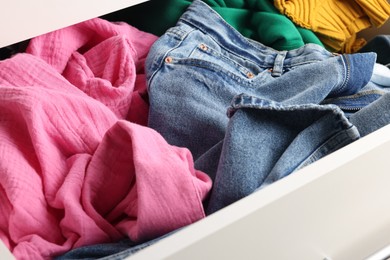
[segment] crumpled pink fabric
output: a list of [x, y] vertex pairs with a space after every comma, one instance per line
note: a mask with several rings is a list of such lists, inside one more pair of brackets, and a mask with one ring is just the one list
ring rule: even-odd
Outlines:
[[150, 47], [157, 38], [156, 36], [139, 30], [123, 22], [114, 23], [97, 18], [59, 30], [31, 39], [26, 52], [40, 58], [46, 62], [71, 83], [90, 96], [106, 105], [120, 118], [124, 118], [143, 125], [147, 124], [148, 107], [144, 69], [144, 63]]
[[97, 18], [32, 39], [26, 52], [0, 62], [0, 159], [0, 238], [18, 259], [48, 259], [80, 246], [115, 241], [127, 236], [136, 241], [148, 240], [197, 221], [205, 216], [202, 204], [211, 187], [211, 179], [204, 173], [195, 169], [191, 153], [187, 149], [169, 145], [158, 133], [142, 124], [147, 118], [147, 104], [145, 79], [143, 73], [143, 62], [151, 45], [157, 38], [123, 23], [116, 24]]

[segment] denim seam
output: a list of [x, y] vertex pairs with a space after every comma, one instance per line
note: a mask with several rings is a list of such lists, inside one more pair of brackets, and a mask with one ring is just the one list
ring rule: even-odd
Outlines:
[[255, 97], [244, 94], [241, 94], [234, 97], [231, 105], [228, 109], [235, 110], [245, 108], [255, 108], [259, 109], [260, 108], [270, 110], [275, 110], [286, 111], [298, 109], [302, 110], [311, 109], [315, 107], [322, 110], [330, 110], [336, 113], [341, 112], [337, 105], [329, 104], [323, 104], [325, 105], [307, 103], [307, 104], [288, 105], [270, 100]]
[[379, 95], [381, 96], [389, 92], [387, 92], [380, 90], [374, 89], [376, 90], [372, 90], [360, 92], [357, 93], [352, 95], [339, 97], [331, 98], [324, 100], [323, 104], [341, 100], [350, 100], [357, 99], [364, 96], [369, 95]]
[[[252, 72], [254, 72], [253, 71], [245, 66], [246, 65], [241, 64], [233, 59], [222, 53], [220, 53], [209, 46], [205, 44], [207, 46], [207, 50], [204, 50], [198, 47], [197, 48], [198, 50], [207, 54], [208, 54], [214, 58], [218, 59], [219, 58], [223, 60], [227, 60], [227, 61], [232, 63], [237, 69], [239, 71], [242, 73], [244, 73], [243, 76], [245, 76], [245, 73]], [[262, 66], [257, 64], [251, 60], [249, 60], [246, 58], [239, 55], [236, 55], [234, 52], [233, 55], [235, 55], [239, 57], [241, 59], [253, 65], [258, 67], [263, 68]], [[232, 52], [227, 51], [230, 53]]]
[[[177, 44], [171, 48], [167, 50], [166, 50], [164, 54], [158, 53], [157, 54], [152, 63], [152, 68], [156, 68], [151, 70], [154, 71], [148, 80], [147, 85], [150, 86], [152, 85], [152, 82], [155, 76], [160, 70], [164, 63], [165, 58], [166, 58], [168, 53], [172, 52], [173, 50], [178, 48], [183, 42], [186, 37], [192, 32], [195, 30], [191, 30], [183, 34], [181, 38], [177, 40]], [[177, 35], [179, 34], [174, 34]]]
[[303, 111], [301, 110], [306, 110], [315, 108], [315, 107], [319, 109], [332, 111], [336, 113], [337, 113], [342, 110], [336, 105], [330, 104], [321, 105], [315, 104], [293, 105], [285, 105], [287, 106], [271, 104], [270, 103], [247, 104], [241, 103], [243, 104], [235, 104], [232, 106], [228, 108], [226, 113], [229, 118], [231, 118], [238, 110], [245, 109], [267, 110], [270, 111], [291, 111], [297, 109]]
[[[360, 138], [360, 137], [357, 131], [356, 132], [357, 134], [350, 133], [355, 129], [356, 130], [355, 126], [351, 125], [346, 129], [342, 129], [341, 131], [337, 132], [322, 142], [318, 147], [314, 149], [310, 155], [310, 156], [305, 159], [297, 166], [295, 170], [298, 170], [311, 163], [323, 157], [322, 152], [324, 150], [328, 151], [327, 154], [329, 154]], [[329, 150], [328, 147], [333, 147]], [[320, 154], [320, 156], [317, 155]]]
[[[209, 37], [220, 46], [223, 50], [244, 60], [250, 60], [250, 62], [264, 69], [272, 68], [274, 66], [271, 64], [265, 64], [265, 61], [264, 64], [259, 64], [256, 62], [250, 59], [248, 59], [248, 57], [243, 56], [233, 51], [232, 49], [228, 48], [222, 44], [216, 39], [211, 35], [208, 34]], [[253, 46], [252, 43], [251, 45]]]
[[195, 29], [192, 29], [189, 31], [188, 32], [184, 31], [177, 27], [171, 27], [166, 31], [165, 35], [177, 36], [177, 40], [182, 41], [187, 37], [187, 35], [191, 33]]
[[343, 72], [344, 76], [343, 78], [344, 80], [340, 87], [338, 87], [337, 91], [334, 92], [335, 96], [336, 95], [342, 91], [348, 83], [350, 78], [350, 70], [351, 68], [349, 60], [347, 56], [345, 55], [341, 55], [341, 59]]
[[[254, 48], [260, 52], [264, 52], [264, 50], [253, 44], [249, 41], [233, 27], [228, 23], [217, 13], [214, 14], [218, 15], [221, 18], [220, 21], [221, 22], [226, 26], [233, 32], [235, 33], [235, 37], [236, 36], [246, 43]], [[209, 35], [214, 41], [220, 43], [217, 40], [201, 28], [196, 25], [189, 20], [188, 20], [184, 17], [183, 16], [180, 20], [196, 28], [201, 31], [205, 34]]]
[[[249, 41], [248, 41], [246, 37], [245, 37], [230, 24], [218, 13], [215, 11], [211, 9], [213, 14], [219, 17], [219, 22], [222, 22], [225, 26], [229, 28], [231, 32], [234, 32], [235, 36], [237, 36], [239, 39], [244, 40], [247, 44], [251, 46], [257, 50], [263, 53], [264, 53], [265, 50], [260, 48], [256, 45], [253, 44]], [[195, 24], [190, 21], [191, 19], [190, 20], [186, 19], [187, 18], [183, 16], [179, 19], [183, 21], [184, 21], [194, 27], [206, 34], [208, 33], [206, 32], [200, 28]], [[264, 45], [267, 51], [272, 49], [268, 47]], [[197, 1], [200, 3], [207, 5], [207, 4], [201, 1]], [[196, 2], [197, 0], [193, 1]], [[220, 41], [215, 41], [218, 42]]]
[[106, 256], [102, 258], [99, 259], [104, 260], [119, 260], [124, 259], [131, 255], [133, 255], [141, 250], [142, 250], [149, 246], [150, 245], [145, 245], [145, 247], [140, 246], [142, 247], [135, 249], [134, 249], [130, 247], [128, 250], [126, 250], [116, 253], [112, 255]]
[[[182, 20], [182, 22], [186, 23], [191, 26], [196, 28], [198, 30], [207, 35], [222, 48], [227, 52], [232, 53], [232, 54], [244, 59], [247, 59], [247, 57], [243, 57], [243, 56], [233, 51], [229, 48], [227, 48], [216, 39], [206, 31], [199, 27], [195, 24], [188, 20], [183, 17], [179, 20]], [[244, 41], [249, 45], [256, 49], [258, 51], [265, 54], [263, 49], [258, 48], [257, 46], [253, 44], [245, 38], [245, 37], [238, 33], [235, 33], [237, 37]], [[266, 69], [267, 68], [272, 68], [272, 64], [262, 65], [252, 60], [250, 61], [256, 64], [256, 65]], [[237, 30], [229, 24], [221, 17], [221, 22], [232, 30], [235, 31]]]
[[[324, 61], [325, 60], [318, 59], [315, 59], [311, 60], [307, 60], [303, 62], [299, 62], [286, 65], [282, 66], [285, 68], [292, 68], [298, 66], [310, 64], [312, 63]], [[295, 56], [298, 57], [300, 56]]]
[[[198, 30], [208, 36], [222, 48], [227, 52], [231, 53], [231, 54], [247, 60], [248, 58], [241, 55], [233, 51], [232, 49], [228, 48], [214, 37], [198, 26], [185, 18], [186, 17], [181, 17], [180, 20], [190, 26], [196, 28], [193, 30]], [[237, 32], [235, 36], [236, 36], [240, 38], [242, 42], [243, 41], [265, 55], [269, 55], [266, 50], [260, 48], [254, 44], [245, 37], [242, 35], [238, 33], [237, 35]], [[306, 60], [302, 62], [292, 63], [293, 64], [284, 65], [283, 68], [291, 68], [297, 66], [314, 63], [314, 62], [318, 62], [323, 61], [320, 59], [314, 59], [310, 60]], [[274, 63], [266, 64], [265, 65], [259, 64], [257, 62], [250, 59], [251, 62], [262, 68], [268, 69], [273, 67]], [[235, 31], [237, 30], [229, 24], [221, 17], [221, 22], [222, 22], [231, 29]], [[278, 51], [274, 50], [272, 54], [276, 57]], [[288, 55], [289, 51], [287, 51], [286, 58]], [[268, 49], [270, 47], [264, 46]]]
[[259, 77], [255, 77], [251, 79], [245, 77], [241, 77], [225, 69], [221, 66], [214, 64], [210, 62], [206, 62], [203, 60], [195, 59], [191, 59], [185, 58], [187, 59], [180, 59], [177, 61], [173, 61], [172, 64], [188, 66], [192, 66], [205, 69], [212, 70], [216, 73], [221, 73], [225, 74], [221, 76], [225, 76], [227, 75], [239, 83], [243, 83], [249, 85], [247, 86], [251, 86], [253, 85], [253, 81]]
[[[211, 35], [207, 33], [208, 32], [199, 27], [195, 24], [188, 20], [183, 17], [182, 19], [181, 17], [182, 22], [187, 24], [192, 27], [197, 28], [193, 30], [198, 30], [207, 35], [222, 48], [226, 51], [241, 58], [246, 59], [248, 58], [241, 55], [228, 48], [227, 48]], [[289, 68], [302, 65], [323, 61], [322, 59], [313, 59], [311, 60], [306, 60], [302, 62], [299, 62], [286, 65], [282, 66], [285, 68]], [[240, 34], [236, 35], [236, 36], [244, 40], [246, 43], [265, 55], [270, 55], [267, 53], [265, 53], [265, 50], [260, 48], [254, 44], [245, 37]], [[272, 68], [273, 64], [262, 65], [252, 60], [250, 61], [263, 68]], [[227, 26], [234, 30], [235, 30], [231, 25], [226, 23], [226, 21], [222, 19], [222, 22]], [[275, 58], [278, 51], [275, 50], [273, 54], [275, 54]], [[287, 51], [286, 58], [288, 55], [289, 51]], [[268, 49], [269, 47], [264, 46]]]

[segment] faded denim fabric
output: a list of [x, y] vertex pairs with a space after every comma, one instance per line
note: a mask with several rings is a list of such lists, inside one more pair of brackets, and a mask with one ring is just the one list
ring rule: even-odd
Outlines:
[[124, 239], [118, 242], [97, 244], [93, 245], [85, 246], [71, 250], [63, 255], [57, 257], [55, 260], [90, 260], [94, 259], [105, 260], [117, 260], [124, 259], [130, 256], [147, 247], [152, 245], [165, 238], [173, 234], [182, 229], [182, 228], [176, 230], [166, 234], [162, 236], [151, 240], [138, 243], [134, 242], [129, 239]]
[[240, 95], [235, 97], [229, 112], [231, 118], [228, 125], [223, 145], [208, 209], [209, 214], [218, 210], [257, 190], [262, 188], [284, 177], [288, 174], [311, 163], [359, 138], [359, 132], [347, 119], [339, 108], [333, 105], [318, 105], [314, 104], [298, 105], [286, 105], [246, 95]]
[[[146, 71], [150, 101], [149, 126], [161, 133], [170, 144], [189, 148], [194, 157], [196, 167], [210, 175], [214, 181], [213, 191], [208, 202], [207, 213], [209, 214], [271, 183], [359, 138], [359, 132], [348, 120], [340, 109], [332, 103], [340, 98], [357, 94], [366, 87], [371, 77], [376, 58], [374, 53], [334, 55], [318, 45], [310, 44], [291, 51], [277, 51], [244, 37], [224, 21], [220, 16], [204, 3], [200, 1], [194, 1], [180, 19], [175, 27], [171, 28], [153, 44], [146, 61]], [[225, 113], [231, 104], [237, 111], [230, 119]], [[352, 99], [342, 100], [349, 106], [355, 104]], [[368, 98], [365, 103], [374, 101]]]
[[324, 100], [321, 104], [332, 104], [336, 105], [342, 109], [348, 116], [353, 114], [375, 101], [385, 94], [389, 92], [390, 88], [378, 85], [370, 81], [358, 92], [354, 94], [350, 95], [340, 96], [332, 98], [328, 98]]
[[388, 92], [381, 96], [376, 100], [369, 105], [361, 109], [352, 115], [351, 115], [349, 119], [351, 123], [355, 125], [358, 129], [361, 137], [371, 133], [390, 123], [390, 93]]
[[139, 245], [131, 241], [126, 239], [115, 243], [110, 243], [98, 244], [87, 246], [85, 246], [71, 250], [63, 255], [60, 256], [54, 259], [57, 260], [83, 260], [102, 259], [100, 260], [107, 259], [114, 260], [118, 259], [123, 259], [128, 256], [135, 253], [144, 248], [150, 244], [141, 244]]

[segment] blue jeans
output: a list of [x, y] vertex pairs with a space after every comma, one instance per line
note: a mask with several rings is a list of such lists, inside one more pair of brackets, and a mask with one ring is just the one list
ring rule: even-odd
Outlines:
[[112, 243], [105, 243], [93, 245], [85, 246], [71, 250], [63, 255], [56, 257], [55, 260], [90, 260], [94, 259], [107, 260], [117, 260], [124, 259], [151, 245], [152, 245], [164, 238], [178, 231], [172, 231], [172, 232], [157, 238], [147, 241], [139, 243], [135, 243], [129, 239], [124, 239], [118, 242]]
[[[225, 22], [222, 18], [203, 2], [195, 0], [182, 16], [175, 27], [171, 28], [155, 42], [150, 51], [146, 63], [146, 71], [150, 102], [149, 126], [161, 133], [170, 144], [189, 148], [194, 157], [196, 167], [208, 173], [215, 181], [206, 213], [210, 214], [233, 202], [313, 161], [317, 160], [360, 137], [358, 131], [348, 120], [340, 109], [331, 103], [341, 97], [354, 95], [363, 89], [369, 83], [376, 57], [374, 53], [343, 55], [334, 55], [318, 45], [309, 44], [291, 51], [277, 51], [244, 37]], [[230, 106], [237, 111], [229, 117], [225, 113]], [[372, 99], [361, 99], [368, 104]], [[329, 105], [321, 103], [330, 99]]]

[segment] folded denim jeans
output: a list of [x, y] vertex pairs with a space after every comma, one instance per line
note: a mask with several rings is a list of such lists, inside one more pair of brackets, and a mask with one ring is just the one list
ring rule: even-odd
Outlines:
[[[331, 53], [320, 46], [313, 44], [308, 44], [300, 48], [288, 51], [277, 51], [262, 44], [246, 38], [228, 24], [213, 10], [203, 2], [195, 0], [181, 17], [176, 26], [172, 27], [153, 44], [148, 55], [145, 66], [148, 83], [150, 105], [148, 125], [161, 133], [170, 144], [189, 148], [193, 155], [196, 167], [210, 175], [214, 181], [213, 191], [207, 205], [209, 214], [245, 196], [267, 184], [289, 174], [308, 161], [315, 161], [358, 138], [358, 132], [342, 113], [333, 103], [344, 97], [355, 95], [364, 89], [370, 80], [376, 59], [376, 53], [361, 53], [341, 55]], [[244, 120], [239, 131], [237, 127], [226, 130], [236, 124], [226, 115], [228, 107], [244, 97], [246, 99], [261, 100], [263, 105], [251, 112], [261, 116], [261, 120], [256, 116]], [[346, 107], [354, 106], [354, 100], [346, 98], [342, 100]], [[240, 157], [240, 145], [250, 145], [251, 149], [243, 149]], [[362, 98], [363, 103], [368, 104], [374, 100]], [[328, 147], [320, 153], [316, 153], [318, 147]], [[283, 142], [276, 152], [275, 142]], [[292, 159], [295, 163], [289, 166], [282, 163], [289, 164]], [[232, 199], [229, 194], [239, 194]], [[320, 126], [326, 127], [322, 131], [318, 130]], [[291, 153], [283, 149], [300, 152]], [[294, 117], [296, 125], [290, 122]], [[278, 118], [278, 122], [273, 122], [274, 117]], [[273, 104], [270, 108], [266, 104]], [[239, 178], [241, 184], [236, 183]], [[252, 183], [254, 177], [257, 181]]]

